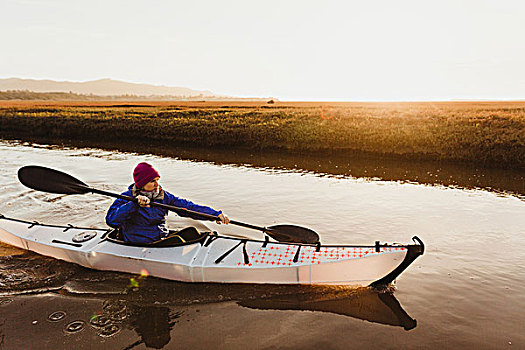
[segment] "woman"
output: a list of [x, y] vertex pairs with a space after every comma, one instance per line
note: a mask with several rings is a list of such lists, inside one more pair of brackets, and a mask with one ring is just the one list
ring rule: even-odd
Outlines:
[[150, 243], [164, 238], [169, 232], [165, 225], [166, 217], [168, 213], [167, 209], [156, 207], [151, 207], [149, 202], [153, 201], [219, 217], [218, 223], [223, 223], [227, 224], [229, 220], [221, 211], [217, 211], [209, 207], [198, 205], [184, 199], [179, 198], [166, 191], [163, 190], [159, 184], [160, 175], [150, 164], [143, 162], [136, 166], [133, 173], [134, 183], [130, 185], [127, 191], [121, 194], [123, 195], [135, 197], [138, 202], [116, 199], [109, 209], [106, 218], [106, 223], [110, 226], [116, 228], [121, 228], [124, 240], [128, 242], [137, 243]]

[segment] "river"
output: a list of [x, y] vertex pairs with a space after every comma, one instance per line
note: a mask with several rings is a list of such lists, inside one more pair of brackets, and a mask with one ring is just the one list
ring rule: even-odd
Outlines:
[[[525, 208], [523, 171], [512, 170], [505, 176], [493, 175], [504, 171], [491, 169], [475, 177], [473, 186], [462, 186], [460, 179], [474, 178], [471, 172], [455, 168], [453, 179], [448, 183], [441, 177], [433, 183], [428, 170], [423, 181], [410, 177], [353, 175], [347, 171], [331, 171], [340, 160], [320, 159], [312, 166], [312, 157], [294, 158], [292, 166], [254, 157], [235, 162], [223, 153], [215, 162], [211, 156], [164, 155], [0, 141], [0, 154], [4, 165], [0, 170], [0, 213], [9, 217], [51, 224], [105, 227], [104, 216], [113, 199], [94, 194], [66, 196], [32, 191], [18, 182], [17, 170], [24, 165], [35, 164], [62, 170], [97, 188], [122, 193], [132, 181], [132, 169], [141, 161], [151, 162], [161, 173], [161, 185], [177, 196], [224, 211], [231, 218], [261, 226], [282, 223], [291, 223], [312, 228], [320, 234], [322, 243], [370, 244], [376, 241], [409, 243], [412, 235], [418, 235], [426, 244], [425, 254], [406, 270], [387, 294], [363, 289], [273, 286], [195, 285], [116, 273], [92, 271], [53, 259], [0, 247], [0, 348], [91, 348], [97, 344], [111, 348], [247, 348], [319, 348], [342, 349], [362, 347], [387, 348], [525, 348], [525, 254], [521, 246], [525, 241]], [[231, 225], [222, 225], [206, 222], [206, 227], [231, 235], [261, 238], [260, 233]], [[199, 224], [171, 213], [167, 222], [174, 228]], [[129, 283], [131, 278], [140, 282], [138, 288]], [[494, 185], [488, 180], [491, 176], [499, 178]], [[445, 169], [435, 174], [450, 173]]]

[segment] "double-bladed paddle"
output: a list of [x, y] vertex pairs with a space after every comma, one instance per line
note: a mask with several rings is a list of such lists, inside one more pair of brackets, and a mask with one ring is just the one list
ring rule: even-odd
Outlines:
[[[35, 190], [52, 193], [61, 194], [80, 194], [95, 193], [130, 201], [137, 202], [136, 198], [130, 197], [94, 188], [89, 186], [83, 182], [70, 175], [60, 171], [40, 166], [24, 166], [18, 170], [18, 177], [22, 184]], [[261, 231], [276, 240], [282, 242], [317, 244], [319, 241], [319, 235], [314, 231], [307, 228], [294, 225], [283, 224], [266, 227], [261, 227], [232, 220], [230, 220], [230, 224]], [[152, 201], [150, 205], [173, 211], [183, 216], [198, 217], [205, 220], [220, 221], [218, 217], [174, 206]]]

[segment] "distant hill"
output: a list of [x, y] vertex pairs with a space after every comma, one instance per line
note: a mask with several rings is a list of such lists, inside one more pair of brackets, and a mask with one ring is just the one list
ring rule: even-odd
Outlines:
[[148, 96], [176, 96], [195, 97], [199, 96], [204, 98], [209, 97], [216, 97], [211, 91], [200, 91], [182, 87], [173, 87], [145, 84], [132, 83], [109, 79], [104, 79], [82, 82], [25, 79], [15, 78], [9, 78], [7, 79], [0, 79], [0, 91], [6, 91], [23, 90], [35, 92], [58, 92], [90, 95], [89, 94], [104, 96], [120, 96], [125, 95]]

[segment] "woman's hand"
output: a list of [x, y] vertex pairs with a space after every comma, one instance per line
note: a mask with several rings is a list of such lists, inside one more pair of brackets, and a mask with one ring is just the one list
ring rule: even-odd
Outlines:
[[219, 220], [215, 221], [219, 224], [224, 223], [224, 224], [228, 224], [230, 222], [229, 218], [222, 213], [218, 215]]
[[138, 202], [139, 206], [144, 207], [150, 207], [149, 202], [150, 204], [150, 199], [148, 197], [141, 195], [140, 195], [136, 197]]

